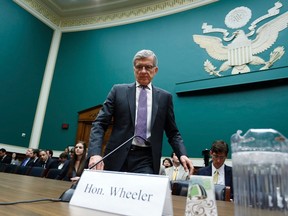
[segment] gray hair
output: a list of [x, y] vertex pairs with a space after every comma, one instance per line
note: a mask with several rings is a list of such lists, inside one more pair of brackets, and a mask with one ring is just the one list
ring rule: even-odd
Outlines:
[[133, 59], [133, 66], [135, 65], [135, 61], [140, 59], [147, 58], [153, 56], [153, 61], [154, 59], [153, 63], [154, 65], [152, 66], [156, 66], [158, 65], [158, 61], [157, 57], [153, 51], [149, 50], [141, 50], [139, 51], [135, 54], [135, 55]]

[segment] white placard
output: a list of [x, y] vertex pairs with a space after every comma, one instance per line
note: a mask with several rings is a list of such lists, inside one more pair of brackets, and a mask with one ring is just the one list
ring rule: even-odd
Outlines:
[[171, 195], [170, 182], [168, 176], [141, 174], [117, 172], [103, 171], [85, 170], [82, 175], [79, 181], [76, 189], [70, 203], [72, 205], [93, 209], [101, 211], [125, 215], [150, 216], [169, 215], [173, 215], [173, 208]]

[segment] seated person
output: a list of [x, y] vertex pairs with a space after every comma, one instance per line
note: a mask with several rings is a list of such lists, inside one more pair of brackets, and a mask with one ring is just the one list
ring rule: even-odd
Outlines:
[[163, 159], [162, 165], [166, 168], [172, 167], [173, 165], [173, 164], [170, 158], [167, 158]]
[[86, 158], [87, 147], [85, 143], [86, 142], [80, 141], [76, 143], [73, 149], [73, 156], [69, 161], [69, 162], [68, 166], [64, 166], [62, 169], [62, 172], [58, 175], [56, 179], [70, 181], [72, 181], [72, 183], [77, 183], [77, 182], [80, 178], [81, 175], [84, 170], [88, 166]]
[[39, 162], [40, 166], [48, 170], [51, 169], [59, 168], [58, 167], [58, 161], [53, 159], [48, 156], [50, 155], [48, 155], [46, 150], [40, 150], [39, 154], [40, 158], [40, 161]]
[[210, 155], [212, 158], [212, 162], [209, 166], [202, 168], [199, 169], [197, 173], [199, 175], [209, 176], [213, 176], [213, 180], [214, 184], [224, 185], [226, 186], [230, 186], [231, 192], [230, 197], [233, 198], [233, 184], [232, 171], [232, 167], [228, 166], [224, 164], [228, 154], [229, 150], [227, 143], [226, 143], [222, 140], [217, 140], [215, 141], [214, 141], [210, 150]]
[[165, 169], [173, 166], [172, 160], [169, 158], [164, 158], [162, 162], [162, 166], [161, 164], [159, 174], [162, 175], [166, 175], [165, 170]]
[[6, 164], [10, 164], [12, 159], [9, 155], [7, 155], [6, 149], [2, 148], [0, 150], [0, 163]]
[[189, 172], [184, 170], [184, 168], [181, 164], [178, 158], [174, 152], [171, 155], [173, 166], [166, 168], [165, 171], [166, 175], [169, 176], [170, 181], [181, 180], [188, 180], [189, 178]]
[[11, 164], [19, 166], [17, 165], [20, 165], [20, 162], [16, 153], [17, 152], [13, 152], [11, 158], [12, 158], [11, 163]]
[[39, 167], [41, 166], [39, 156], [39, 149], [32, 149], [32, 155], [29, 161], [26, 165], [26, 166], [33, 167]]
[[69, 163], [68, 157], [68, 153], [63, 152], [59, 155], [58, 164], [58, 169], [62, 169], [68, 165]]

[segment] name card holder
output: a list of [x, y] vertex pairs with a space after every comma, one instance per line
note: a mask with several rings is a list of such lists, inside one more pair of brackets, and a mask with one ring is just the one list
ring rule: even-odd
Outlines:
[[190, 177], [186, 203], [185, 216], [201, 215], [212, 216], [216, 216], [218, 215], [215, 197], [214, 187], [213, 180], [211, 176], [196, 176], [192, 175]]
[[146, 216], [173, 215], [173, 209], [169, 177], [166, 176], [143, 174], [117, 172], [105, 171], [85, 170], [82, 175], [79, 181], [76, 189], [71, 199], [70, 204], [71, 205], [83, 207], [105, 212], [114, 213], [124, 215], [129, 215]]

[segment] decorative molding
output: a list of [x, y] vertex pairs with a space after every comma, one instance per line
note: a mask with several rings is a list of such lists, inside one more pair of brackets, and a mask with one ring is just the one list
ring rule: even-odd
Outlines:
[[52, 28], [55, 30], [55, 29], [59, 29], [59, 28], [61, 21], [59, 16], [47, 7], [42, 3], [37, 0], [12, 0], [15, 2], [27, 11]]
[[81, 31], [86, 30], [96, 29], [109, 27], [133, 23], [165, 16], [198, 7], [215, 2], [220, 0], [167, 0], [159, 3], [151, 4], [139, 7], [129, 8], [122, 11], [111, 13], [102, 14], [94, 16], [80, 17], [70, 17], [62, 18], [52, 11], [40, 0], [13, 0], [18, 4], [26, 10], [54, 29], [59, 29], [63, 32]]

